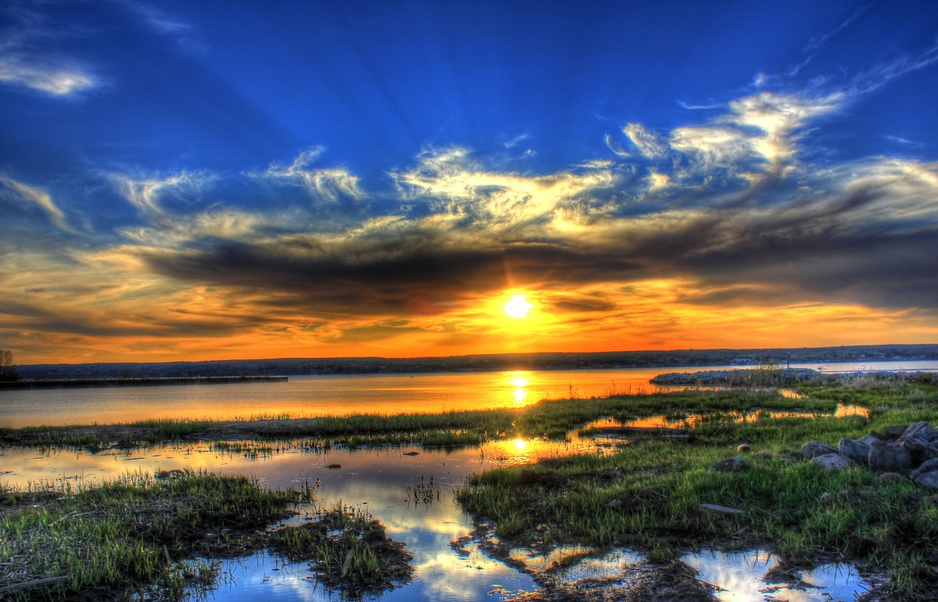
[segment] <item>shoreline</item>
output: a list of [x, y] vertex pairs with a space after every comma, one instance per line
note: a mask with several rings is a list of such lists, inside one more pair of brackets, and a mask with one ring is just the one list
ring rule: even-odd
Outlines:
[[288, 376], [200, 376], [198, 377], [151, 377], [129, 378], [94, 378], [72, 379], [26, 380], [7, 382], [0, 382], [0, 390], [24, 390], [43, 389], [127, 387], [138, 386], [174, 386], [197, 385], [232, 384], [263, 382], [288, 382]]

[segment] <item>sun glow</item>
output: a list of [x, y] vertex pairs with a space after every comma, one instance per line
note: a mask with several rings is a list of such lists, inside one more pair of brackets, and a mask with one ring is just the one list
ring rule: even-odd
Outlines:
[[517, 319], [525, 318], [534, 306], [527, 301], [524, 295], [513, 295], [510, 299], [503, 307], [505, 314], [509, 317]]

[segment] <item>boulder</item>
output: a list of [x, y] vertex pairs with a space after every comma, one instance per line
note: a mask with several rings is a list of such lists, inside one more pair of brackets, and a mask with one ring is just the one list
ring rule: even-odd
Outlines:
[[878, 444], [886, 438], [884, 437], [878, 437], [876, 433], [872, 433], [865, 436], [858, 440], [857, 442], [868, 446]]
[[817, 466], [826, 471], [839, 472], [856, 465], [856, 462], [845, 456], [835, 453], [830, 453], [814, 457], [812, 461]]
[[717, 462], [712, 466], [712, 469], [719, 472], [736, 472], [748, 467], [750, 464], [738, 456], [736, 456], [730, 459]]
[[834, 454], [839, 453], [837, 448], [826, 444], [811, 441], [804, 444], [801, 449], [801, 452], [804, 458], [808, 459], [823, 455], [834, 453]]
[[870, 445], [866, 444], [847, 438], [841, 438], [839, 444], [839, 453], [857, 463], [866, 464], [869, 453]]
[[901, 446], [892, 444], [883, 444], [885, 445], [871, 446], [868, 455], [868, 465], [872, 470], [887, 471], [907, 470], [913, 466], [912, 456], [910, 452]]
[[909, 427], [906, 425], [899, 425], [895, 426], [890, 426], [884, 429], [884, 433], [887, 438], [897, 438], [901, 436], [905, 431]]
[[932, 489], [938, 489], [938, 471], [931, 471], [920, 474], [913, 478], [913, 481], [919, 486]]
[[915, 478], [920, 475], [930, 472], [938, 471], [938, 458], [933, 458], [935, 459], [930, 459], [921, 464], [918, 468], [914, 470], [910, 473], [910, 477], [914, 479]]
[[930, 438], [931, 430], [927, 421], [918, 421], [907, 428], [900, 437], [900, 441], [911, 440], [919, 440], [927, 443]]
[[899, 445], [910, 452], [912, 456], [913, 465], [918, 465], [930, 459], [938, 457], [938, 447], [920, 439], [914, 438], [900, 440]]

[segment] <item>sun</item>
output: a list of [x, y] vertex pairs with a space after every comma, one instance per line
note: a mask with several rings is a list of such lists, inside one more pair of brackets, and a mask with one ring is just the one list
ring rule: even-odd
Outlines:
[[509, 317], [519, 319], [526, 317], [527, 315], [533, 307], [533, 305], [527, 301], [524, 295], [513, 295], [510, 299], [503, 307], [505, 314]]

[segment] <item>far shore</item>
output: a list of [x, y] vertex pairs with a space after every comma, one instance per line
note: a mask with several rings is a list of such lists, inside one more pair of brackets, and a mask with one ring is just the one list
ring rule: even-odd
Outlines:
[[198, 377], [152, 377], [130, 378], [88, 378], [68, 379], [24, 380], [8, 382], [0, 382], [0, 390], [19, 390], [73, 388], [124, 387], [135, 386], [173, 386], [188, 385], [233, 384], [251, 382], [285, 382], [289, 378], [285, 376], [200, 376]]

